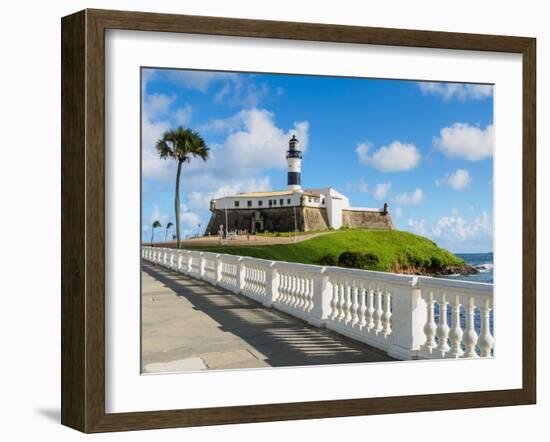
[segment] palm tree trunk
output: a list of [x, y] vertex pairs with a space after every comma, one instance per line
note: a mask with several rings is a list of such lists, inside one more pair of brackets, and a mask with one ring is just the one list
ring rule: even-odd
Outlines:
[[152, 227], [151, 241], [151, 245], [153, 245], [154, 228], [155, 227]]
[[180, 248], [180, 203], [179, 192], [180, 184], [180, 178], [182, 167], [183, 162], [178, 160], [177, 174], [176, 178], [175, 201], [175, 212], [176, 226], [177, 244], [177, 248]]

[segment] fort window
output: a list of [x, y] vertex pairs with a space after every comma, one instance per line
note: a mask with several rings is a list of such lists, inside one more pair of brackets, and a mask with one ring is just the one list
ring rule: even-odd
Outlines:
[[277, 201], [275, 198], [273, 201], [273, 205], [277, 205]]
[[258, 202], [258, 206], [262, 206], [263, 202], [264, 201], [260, 200]]
[[325, 205], [325, 198], [323, 198], [322, 201], [322, 205]]
[[289, 204], [291, 204], [291, 199], [287, 199], [287, 204], [291, 205]]
[[253, 201], [249, 200], [247, 202], [247, 207], [252, 207], [252, 202]]
[[237, 228], [238, 226], [238, 221], [236, 218], [234, 221], [234, 227]]
[[239, 207], [239, 201], [235, 201], [234, 204], [235, 207]]
[[269, 206], [270, 208], [273, 204], [273, 201], [271, 200], [268, 201]]
[[284, 203], [284, 199], [280, 199], [279, 202], [280, 205], [282, 206]]

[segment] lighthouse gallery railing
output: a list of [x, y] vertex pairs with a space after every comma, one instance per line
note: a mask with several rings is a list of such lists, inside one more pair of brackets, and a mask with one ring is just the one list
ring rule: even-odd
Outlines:
[[489, 357], [493, 355], [494, 340], [492, 328], [493, 285], [436, 278], [274, 261], [224, 254], [163, 248], [142, 247], [142, 256], [145, 260], [221, 287], [297, 317], [317, 327], [323, 327], [387, 352], [390, 356], [403, 360], [423, 358], [462, 358]]

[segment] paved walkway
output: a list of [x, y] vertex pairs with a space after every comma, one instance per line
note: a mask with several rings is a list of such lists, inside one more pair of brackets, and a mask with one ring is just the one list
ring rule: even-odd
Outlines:
[[[336, 233], [332, 230], [311, 233], [303, 233], [299, 234], [295, 237], [281, 236], [265, 236], [262, 234], [246, 236], [247, 235], [238, 235], [233, 239], [228, 242], [228, 246], [255, 246], [281, 244], [286, 244], [300, 242], [311, 239], [317, 236]], [[197, 238], [181, 240], [181, 248], [206, 247], [217, 247], [221, 245], [220, 240], [218, 236], [202, 236]], [[163, 247], [176, 248], [176, 241], [156, 241], [153, 245], [157, 247]], [[152, 245], [148, 242], [143, 244], [146, 245]]]
[[294, 366], [388, 361], [393, 360], [384, 353], [363, 344], [347, 339], [325, 329], [319, 329], [279, 311], [267, 308], [245, 297], [148, 263], [143, 263], [142, 282], [142, 370], [147, 373], [191, 370]]

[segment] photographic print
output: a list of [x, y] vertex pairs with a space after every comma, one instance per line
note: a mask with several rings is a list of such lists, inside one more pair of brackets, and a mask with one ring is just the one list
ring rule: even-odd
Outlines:
[[141, 242], [142, 246], [141, 337], [141, 370], [143, 374], [207, 370], [265, 368], [316, 365], [494, 357], [493, 300], [493, 85], [456, 83], [387, 79], [150, 68], [141, 68]]

